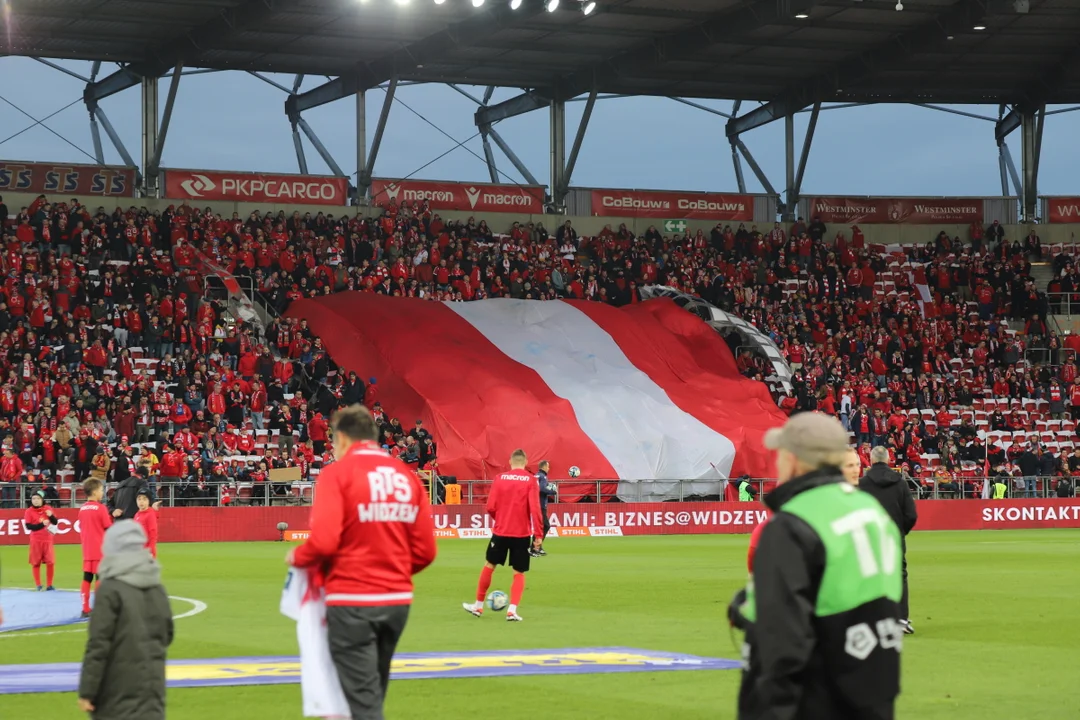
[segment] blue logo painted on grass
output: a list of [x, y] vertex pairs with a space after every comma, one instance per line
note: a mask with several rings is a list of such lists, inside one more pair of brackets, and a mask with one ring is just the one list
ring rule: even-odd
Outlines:
[[78, 592], [61, 590], [51, 591], [38, 591], [23, 589], [3, 589], [4, 624], [0, 628], [0, 632], [36, 629], [74, 624], [80, 622], [81, 606], [81, 599]]
[[[392, 666], [392, 678], [396, 680], [541, 675], [550, 675], [697, 670], [726, 670], [740, 667], [739, 661], [628, 648], [613, 647], [548, 650], [487, 651], [447, 653], [403, 653], [396, 656]], [[213, 660], [188, 660], [168, 661], [167, 686], [184, 688], [253, 685], [294, 684], [300, 681], [300, 665], [297, 657], [245, 657]], [[77, 663], [0, 666], [0, 694], [70, 692], [77, 688], [79, 668]]]

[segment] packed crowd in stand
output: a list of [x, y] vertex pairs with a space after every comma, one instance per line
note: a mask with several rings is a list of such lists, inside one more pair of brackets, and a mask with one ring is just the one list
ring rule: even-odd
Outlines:
[[[921, 247], [868, 247], [857, 226], [832, 233], [818, 220], [765, 228], [720, 224], [710, 231], [666, 236], [654, 228], [637, 237], [624, 226], [582, 238], [568, 221], [549, 232], [541, 223], [515, 223], [498, 234], [483, 221], [445, 221], [422, 205], [388, 205], [373, 217], [276, 213], [224, 218], [209, 208], [173, 207], [159, 213], [136, 208], [92, 211], [75, 200], [52, 203], [43, 197], [11, 216], [0, 200], [0, 224], [5, 222], [3, 304], [0, 308], [0, 432], [0, 489], [5, 506], [43, 486], [63, 502], [78, 496], [77, 481], [91, 475], [114, 481], [144, 471], [180, 503], [304, 501], [321, 466], [331, 460], [326, 417], [338, 406], [364, 401], [378, 417], [387, 449], [422, 469], [436, 470], [436, 441], [419, 422], [403, 424], [379, 404], [377, 379], [339, 371], [304, 321], [276, 318], [266, 327], [234, 318], [227, 303], [204, 297], [203, 257], [239, 278], [249, 278], [260, 299], [278, 315], [294, 300], [348, 289], [453, 302], [499, 297], [546, 299], [567, 297], [621, 304], [641, 302], [640, 286], [660, 283], [692, 293], [751, 321], [770, 334], [795, 369], [794, 392], [777, 394], [785, 411], [813, 409], [838, 415], [867, 463], [870, 446], [881, 445], [926, 488], [969, 497], [981, 493], [984, 474], [1010, 475], [1013, 495], [1072, 493], [1071, 474], [1080, 472], [1074, 413], [1080, 412], [1080, 386], [1075, 363], [1080, 337], [1060, 337], [1048, 325], [1048, 297], [1033, 286], [1030, 261], [1043, 253], [1036, 235], [1016, 243], [998, 223], [972, 226], [966, 239], [940, 235]], [[736, 358], [744, 374], [779, 387], [765, 358], [745, 351]], [[1077, 287], [1072, 261], [1055, 259], [1059, 286]], [[919, 284], [934, 294], [931, 302], [920, 302]]]

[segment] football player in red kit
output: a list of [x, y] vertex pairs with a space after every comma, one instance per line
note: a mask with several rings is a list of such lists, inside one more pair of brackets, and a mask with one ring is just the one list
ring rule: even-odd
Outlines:
[[487, 549], [485, 565], [481, 571], [475, 603], [463, 603], [464, 610], [477, 617], [482, 616], [484, 603], [496, 565], [505, 565], [508, 557], [514, 573], [506, 619], [515, 622], [523, 620], [517, 611], [525, 586], [525, 574], [530, 568], [530, 550], [538, 549], [542, 541], [544, 525], [540, 508], [538, 480], [525, 470], [527, 458], [523, 449], [513, 451], [510, 460], [511, 471], [500, 474], [494, 481], [487, 501], [486, 512], [494, 520], [493, 533]]
[[97, 479], [88, 479], [82, 485], [88, 501], [79, 508], [79, 518], [83, 563], [83, 580], [81, 584], [82, 618], [90, 617], [90, 604], [91, 584], [95, 579], [99, 564], [103, 557], [102, 548], [105, 531], [111, 526], [113, 521], [106, 506], [101, 503], [105, 493], [103, 483]]
[[41, 565], [46, 565], [46, 590], [51, 591], [55, 590], [53, 583], [55, 565], [53, 535], [50, 529], [58, 523], [51, 507], [45, 504], [45, 491], [38, 490], [31, 497], [31, 505], [25, 512], [23, 522], [26, 529], [30, 534], [29, 558], [35, 585], [39, 592], [43, 589], [41, 578]]

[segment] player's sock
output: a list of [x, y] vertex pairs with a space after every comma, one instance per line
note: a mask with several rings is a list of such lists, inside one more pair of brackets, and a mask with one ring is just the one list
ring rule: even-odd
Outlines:
[[82, 600], [82, 612], [90, 612], [90, 582], [85, 580], [81, 584], [81, 588], [80, 592]]
[[478, 584], [476, 598], [477, 607], [482, 607], [492, 581], [494, 569], [490, 568], [485, 565], [481, 572]]
[[53, 563], [46, 565], [47, 586], [52, 587], [54, 583], [54, 573], [55, 567]]
[[35, 565], [31, 567], [34, 580], [34, 586], [40, 589], [41, 585], [41, 577], [40, 566]]
[[516, 613], [516, 606], [520, 603], [525, 587], [525, 575], [522, 573], [515, 573], [512, 581], [510, 597], [510, 613]]
[[507, 611], [509, 615], [516, 615], [517, 611], [517, 607], [516, 604], [510, 604], [508, 607]]

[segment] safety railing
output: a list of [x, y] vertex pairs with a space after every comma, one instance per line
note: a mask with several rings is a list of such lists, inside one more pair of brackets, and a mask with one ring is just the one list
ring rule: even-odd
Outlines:
[[1053, 349], [1038, 347], [1029, 348], [1024, 351], [1024, 358], [1028, 367], [1033, 367], [1037, 365], [1046, 365], [1052, 368], [1060, 367], [1062, 365], [1075, 363], [1076, 357], [1076, 351], [1070, 348], [1061, 348]]
[[1065, 315], [1069, 316], [1073, 315], [1080, 314], [1080, 292], [1054, 292], [1050, 293], [1046, 293], [1048, 301], [1049, 311], [1050, 315]]
[[[758, 502], [777, 486], [776, 479], [755, 478], [744, 481], [658, 480], [634, 481], [569, 479], [548, 482], [556, 490], [548, 502], [593, 503], [699, 502]], [[309, 505], [314, 502], [318, 483], [316, 478], [296, 481], [269, 480], [258, 482], [229, 479], [224, 482], [166, 481], [156, 478], [149, 484], [165, 507], [225, 507]], [[1041, 499], [1057, 497], [1077, 497], [1080, 477], [1038, 476], [1002, 476], [994, 478], [972, 477], [906, 479], [909, 489], [916, 499]], [[56, 507], [77, 507], [86, 501], [80, 486], [68, 483], [19, 483], [0, 483], [0, 509], [26, 508], [34, 492], [45, 488], [48, 503]], [[484, 505], [493, 481], [455, 479], [424, 472], [420, 474], [433, 504], [449, 504]], [[116, 483], [106, 484], [108, 498], [115, 493]], [[447, 492], [447, 487], [455, 485], [461, 492]]]
[[[231, 478], [224, 481], [216, 481], [209, 478], [165, 481], [158, 477], [151, 477], [149, 484], [157, 500], [167, 507], [240, 507], [266, 505], [311, 505], [316, 492], [314, 480], [285, 481], [270, 479], [261, 482]], [[0, 509], [26, 508], [29, 504], [31, 495], [40, 490], [46, 491], [46, 502], [55, 507], [77, 507], [87, 500], [80, 484], [59, 482], [37, 482], [31, 483], [0, 483]], [[118, 482], [106, 482], [106, 499], [114, 497]]]

